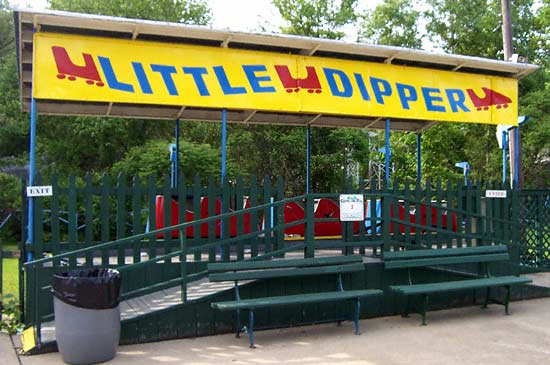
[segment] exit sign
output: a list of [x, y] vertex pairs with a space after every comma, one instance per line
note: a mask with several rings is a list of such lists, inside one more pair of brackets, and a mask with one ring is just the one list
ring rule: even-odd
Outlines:
[[27, 197], [37, 197], [48, 196], [52, 196], [52, 186], [29, 186], [25, 189], [27, 189]]
[[485, 196], [488, 198], [506, 198], [507, 196], [507, 191], [505, 190], [486, 190], [486, 192]]

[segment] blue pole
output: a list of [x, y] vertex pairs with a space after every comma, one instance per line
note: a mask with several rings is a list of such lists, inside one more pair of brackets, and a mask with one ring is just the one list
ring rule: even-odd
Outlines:
[[419, 183], [421, 182], [422, 174], [422, 169], [421, 164], [422, 158], [421, 153], [422, 133], [418, 133], [417, 136], [417, 182]]
[[226, 117], [227, 119], [227, 113], [226, 109], [222, 109], [222, 124], [221, 139], [222, 137], [221, 146], [221, 179], [222, 185], [226, 175], [226, 140], [227, 136], [226, 127], [227, 122]]
[[[36, 139], [36, 128], [37, 114], [36, 101], [33, 96], [31, 99], [30, 131], [30, 140], [29, 163], [29, 179], [28, 186], [34, 186], [35, 168]], [[33, 254], [31, 251], [34, 241], [34, 197], [28, 197], [28, 211], [27, 242], [26, 241], [27, 249], [27, 261], [33, 261]]]
[[306, 194], [309, 194], [310, 188], [310, 172], [311, 156], [310, 135], [310, 126], [307, 126], [306, 131]]
[[508, 136], [507, 131], [502, 131], [502, 179], [503, 183], [505, 183], [507, 179], [507, 167], [506, 169], [507, 162]]
[[390, 118], [386, 119], [385, 128], [385, 170], [386, 186], [389, 186], [390, 182], [390, 156], [391, 152], [390, 147]]

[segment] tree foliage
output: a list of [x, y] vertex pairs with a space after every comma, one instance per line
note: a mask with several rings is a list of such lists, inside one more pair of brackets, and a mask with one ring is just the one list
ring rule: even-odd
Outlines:
[[388, 0], [377, 6], [372, 12], [368, 12], [360, 25], [359, 38], [360, 41], [378, 44], [407, 47], [412, 48], [421, 48], [422, 44], [418, 28], [418, 24], [420, 17], [420, 11], [414, 9], [412, 0]]
[[[170, 172], [169, 145], [164, 139], [158, 140], [153, 140], [148, 141], [142, 145], [133, 147], [125, 154], [123, 158], [112, 165], [111, 172], [115, 174], [121, 173], [130, 176], [139, 175], [143, 180], [152, 175], [158, 178], [166, 176]], [[180, 151], [179, 155], [180, 165], [186, 167], [181, 172], [186, 176], [187, 183], [191, 183], [195, 174], [205, 179], [210, 175], [219, 176], [221, 162], [218, 149], [214, 148], [207, 144], [201, 144], [184, 141], [180, 142]], [[235, 175], [235, 168], [230, 160], [228, 163], [228, 176], [231, 177]]]
[[430, 9], [424, 13], [427, 21], [426, 28], [429, 39], [437, 46], [447, 52], [451, 53], [484, 57], [496, 58], [502, 48], [502, 38], [500, 30], [500, 7], [498, 1], [476, 0], [467, 1], [449, 0], [427, 0]]
[[9, 4], [7, 0], [0, 0], [0, 59], [11, 53], [14, 49], [15, 43], [14, 31], [13, 18], [11, 13], [9, 10]]
[[80, 12], [84, 13], [102, 15], [121, 16], [131, 18], [176, 22], [180, 22], [190, 24], [205, 25], [211, 23], [211, 12], [205, 0], [134, 0], [130, 1], [124, 0], [47, 0], [51, 9]]
[[356, 20], [357, 16], [355, 12], [355, 7], [358, 0], [272, 0], [272, 2], [277, 8], [281, 15], [288, 25], [281, 28], [282, 32], [288, 34], [302, 35], [320, 38], [339, 39], [344, 38], [345, 32], [341, 29], [346, 25], [351, 24]]
[[[550, 20], [546, 15], [550, 6], [550, 2], [546, 0], [540, 3], [541, 7], [534, 13], [533, 0], [518, 0], [511, 3], [511, 11], [514, 41], [514, 53], [518, 53], [543, 66], [543, 70], [528, 77], [520, 82], [520, 105], [522, 114], [531, 116], [531, 125], [522, 128], [523, 163], [525, 167], [525, 186], [541, 186], [540, 181], [549, 181], [547, 169], [530, 168], [545, 161], [545, 154], [547, 149], [538, 137], [548, 128], [548, 118], [543, 99], [548, 95], [548, 39], [546, 31], [550, 24]], [[431, 39], [438, 42], [444, 50], [463, 54], [502, 59], [502, 46], [500, 0], [460, 2], [451, 0], [428, 0], [432, 9], [425, 14], [428, 20], [427, 29]], [[501, 174], [501, 152], [496, 144], [494, 126], [465, 125], [467, 144], [466, 157], [474, 167], [474, 176], [486, 179], [498, 179]], [[481, 7], [490, 11], [478, 12]]]
[[[133, 147], [142, 146], [152, 139], [164, 139], [166, 143], [173, 138], [174, 121], [167, 121], [90, 117], [44, 117], [39, 118], [38, 129], [37, 149], [41, 157], [37, 163], [46, 175], [54, 171], [60, 174], [78, 174], [83, 171], [100, 173], [108, 170], [118, 161], [122, 160]], [[114, 0], [110, 1], [92, 0], [50, 0], [49, 4], [52, 9], [106, 15], [197, 24], [206, 24], [211, 21], [211, 13], [206, 2], [202, 0], [148, 0], [132, 1]]]
[[[272, 0], [287, 24], [281, 29], [284, 33], [341, 40], [351, 26], [359, 27], [359, 40], [372, 43], [419, 48], [423, 39], [429, 39], [438, 49], [453, 53], [502, 59], [500, 0], [428, 0], [422, 9], [414, 0], [384, 0], [373, 10], [365, 14], [357, 13], [357, 0]], [[60, 174], [74, 173], [81, 176], [86, 172], [115, 172], [163, 175], [169, 172], [168, 144], [173, 141], [174, 121], [41, 116], [38, 125], [38, 165], [46, 175], [54, 171]], [[522, 130], [526, 186], [547, 186], [550, 181], [548, 170], [550, 157], [549, 119], [550, 79], [550, 0], [518, 0], [511, 2], [515, 52], [528, 57], [530, 61], [541, 65], [541, 71], [520, 81], [520, 113], [531, 116], [531, 120]], [[306, 131], [304, 127], [230, 125], [228, 129], [228, 147], [231, 174], [284, 176], [290, 193], [299, 194], [305, 190]], [[501, 153], [496, 143], [494, 126], [457, 123], [441, 123], [423, 132], [423, 175], [427, 178], [458, 178], [461, 172], [453, 164], [467, 160], [472, 166], [472, 177], [488, 180], [499, 179], [501, 172]], [[354, 167], [366, 179], [369, 161], [381, 158], [362, 130], [313, 128], [311, 137], [312, 149], [312, 191], [338, 191]], [[8, 10], [8, 0], [0, 0], [0, 167], [27, 160], [28, 150], [28, 116], [21, 112], [14, 41], [13, 15]], [[213, 19], [206, 0], [111, 0], [49, 0], [52, 9], [195, 24], [207, 24]], [[211, 173], [218, 175], [220, 163], [220, 124], [182, 121], [182, 171], [188, 176]], [[391, 133], [393, 177], [416, 179], [416, 135], [412, 133]]]

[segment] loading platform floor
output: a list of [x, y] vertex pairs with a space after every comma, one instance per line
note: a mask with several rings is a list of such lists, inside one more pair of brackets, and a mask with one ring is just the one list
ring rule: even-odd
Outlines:
[[[181, 296], [181, 286], [174, 287], [127, 300], [120, 303], [121, 317], [122, 321], [142, 315], [171, 307], [182, 303]], [[207, 277], [203, 279], [189, 283], [187, 287], [187, 300], [192, 301], [233, 288], [234, 282], [210, 282]], [[40, 334], [42, 343], [46, 343], [55, 341], [55, 321], [42, 323]], [[326, 257], [341, 254], [341, 251], [327, 250], [316, 252], [316, 257]], [[297, 252], [293, 252], [285, 255], [285, 259], [299, 258], [303, 258], [303, 253]], [[380, 258], [371, 256], [364, 256], [363, 261], [366, 263], [380, 262]]]

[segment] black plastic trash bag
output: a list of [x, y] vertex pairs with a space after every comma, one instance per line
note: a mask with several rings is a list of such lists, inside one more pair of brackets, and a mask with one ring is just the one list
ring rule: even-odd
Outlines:
[[121, 277], [119, 271], [112, 269], [97, 268], [89, 269], [75, 270], [54, 274], [52, 287], [54, 296], [65, 303], [78, 307], [89, 309], [108, 309], [113, 308], [119, 305], [121, 282]]

